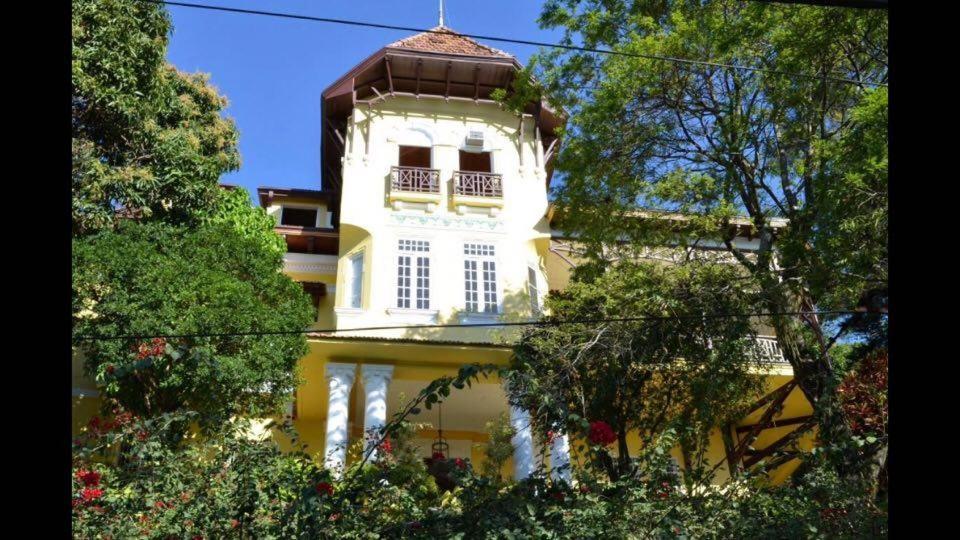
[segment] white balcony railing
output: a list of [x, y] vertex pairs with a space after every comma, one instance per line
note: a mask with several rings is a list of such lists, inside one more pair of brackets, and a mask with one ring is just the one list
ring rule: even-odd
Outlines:
[[775, 336], [757, 336], [756, 340], [759, 350], [759, 355], [762, 362], [787, 364], [777, 340]]
[[502, 191], [502, 175], [498, 174], [483, 172], [455, 171], [453, 176], [454, 180], [454, 195], [501, 198], [503, 196]]
[[391, 169], [391, 191], [396, 192], [433, 193], [439, 194], [440, 189], [439, 174], [439, 170], [419, 167], [409, 167], [393, 166]]

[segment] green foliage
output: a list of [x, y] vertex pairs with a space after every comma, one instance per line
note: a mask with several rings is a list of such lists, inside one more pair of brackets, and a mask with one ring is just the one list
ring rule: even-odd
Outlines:
[[760, 377], [750, 371], [759, 365], [749, 317], [709, 317], [704, 314], [749, 312], [750, 292], [736, 285], [744, 280], [735, 267], [694, 261], [680, 266], [622, 262], [590, 278], [574, 279], [565, 291], [552, 294], [546, 301], [551, 314], [544, 321], [598, 318], [659, 317], [649, 320], [535, 326], [526, 329], [515, 347], [514, 371], [508, 375], [511, 401], [532, 411], [539, 429], [574, 433], [588, 440], [591, 421], [607, 422], [619, 444], [616, 466], [603, 445], [593, 445], [598, 464], [606, 469], [612, 480], [633, 470], [625, 442], [626, 432], [638, 431], [644, 440], [651, 440], [671, 425], [682, 425], [681, 441], [692, 449], [702, 447], [712, 427], [733, 417], [741, 407], [758, 396], [761, 386]]
[[489, 441], [482, 447], [486, 458], [481, 467], [482, 475], [496, 484], [502, 481], [502, 469], [506, 463], [512, 456], [514, 451], [512, 441], [515, 431], [509, 421], [509, 416], [505, 413], [501, 413], [495, 420], [487, 422], [485, 426]]
[[[412, 462], [402, 456], [413, 427], [406, 419], [410, 412], [455, 384], [466, 384], [494, 368], [471, 364], [455, 376], [439, 379], [407, 404], [381, 432], [380, 445], [390, 433], [396, 445], [373, 464], [357, 459], [340, 480], [335, 480], [305, 453], [290, 425], [278, 426], [293, 439], [294, 451], [282, 453], [273, 442], [249, 439], [245, 422], [229, 422], [211, 433], [169, 445], [170, 433], [181, 434], [179, 426], [197, 419], [194, 413], [165, 414], [144, 420], [120, 411], [109, 419], [98, 419], [74, 445], [73, 532], [79, 538], [105, 537], [142, 538], [195, 537], [319, 538], [741, 538], [768, 537], [809, 538], [873, 538], [886, 536], [884, 516], [856, 489], [825, 468], [814, 466], [794, 484], [770, 489], [745, 478], [722, 489], [683, 487], [665, 473], [667, 449], [676, 443], [676, 436], [669, 430], [637, 458], [637, 474], [612, 482], [585, 470], [573, 484], [549, 482], [543, 469], [521, 482], [504, 484], [465, 467], [457, 470], [457, 487], [442, 496], [421, 468], [411, 477]], [[119, 459], [98, 460], [106, 448], [119, 449]]]
[[188, 223], [195, 222], [219, 196], [219, 176], [240, 166], [235, 125], [220, 115], [228, 102], [209, 84], [207, 75], [181, 73], [164, 61], [171, 23], [165, 7], [135, 0], [74, 0], [72, 12], [72, 133], [73, 170], [72, 174], [74, 234], [86, 234], [114, 226], [118, 209], [141, 218]]
[[[570, 113], [556, 163], [558, 178], [554, 191], [559, 226], [582, 244], [585, 257], [601, 268], [609, 260], [643, 258], [647, 249], [671, 245], [690, 247], [709, 242], [720, 245], [728, 259], [737, 262], [758, 292], [753, 310], [780, 314], [760, 322], [772, 328], [806, 398], [815, 408], [821, 439], [845, 438], [845, 423], [833, 393], [842, 374], [830, 362], [830, 347], [846, 336], [866, 340], [872, 347], [883, 346], [887, 324], [880, 317], [851, 316], [800, 317], [786, 314], [802, 310], [849, 310], [863, 303], [863, 299], [885, 295], [887, 274], [887, 90], [832, 80], [887, 81], [887, 13], [883, 10], [859, 10], [724, 0], [701, 2], [646, 0], [550, 0], [543, 7], [540, 25], [563, 31], [565, 42], [629, 53], [633, 56], [565, 50], [543, 51], [520, 81], [517, 95], [528, 93], [531, 83]], [[737, 246], [732, 220], [744, 216], [756, 246], [748, 253]], [[751, 71], [720, 66], [697, 66], [655, 59], [653, 55], [763, 68]], [[674, 219], [660, 211], [685, 214], [685, 219]], [[786, 226], [776, 225], [772, 218], [786, 218]]]
[[276, 412], [298, 383], [294, 366], [307, 349], [302, 334], [171, 338], [157, 341], [121, 339], [83, 340], [84, 336], [167, 335], [295, 330], [307, 327], [314, 319], [310, 302], [297, 285], [281, 273], [282, 255], [264, 248], [264, 236], [246, 235], [218, 218], [214, 223], [193, 229], [157, 223], [124, 222], [112, 230], [73, 240], [73, 317], [76, 346], [84, 353], [87, 370], [92, 374], [106, 397], [117, 399], [128, 411], [147, 416], [183, 409], [199, 411], [202, 424], [214, 425], [235, 414], [266, 414]]

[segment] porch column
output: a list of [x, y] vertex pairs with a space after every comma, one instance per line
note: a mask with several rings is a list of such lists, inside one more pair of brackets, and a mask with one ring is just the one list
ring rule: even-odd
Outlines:
[[[387, 396], [387, 389], [391, 379], [394, 367], [390, 365], [370, 365], [364, 364], [361, 369], [365, 393], [364, 436], [369, 437], [386, 424]], [[367, 450], [370, 454], [370, 460], [377, 460], [377, 448], [372, 444], [376, 441], [369, 440]]]
[[572, 482], [571, 481], [570, 456], [568, 436], [557, 434], [553, 439], [550, 450], [551, 462], [551, 478], [555, 480], [562, 480], [568, 483]]
[[528, 411], [510, 405], [510, 421], [515, 433], [511, 440], [514, 450], [513, 456], [514, 472], [514, 480], [520, 480], [526, 478], [533, 472], [534, 466], [533, 440], [530, 425], [530, 416]]
[[348, 433], [349, 399], [350, 393], [355, 377], [355, 364], [341, 363], [327, 363], [325, 370], [325, 377], [328, 383], [329, 393], [326, 436], [325, 441], [325, 466], [333, 471], [334, 475], [338, 476], [345, 462]]

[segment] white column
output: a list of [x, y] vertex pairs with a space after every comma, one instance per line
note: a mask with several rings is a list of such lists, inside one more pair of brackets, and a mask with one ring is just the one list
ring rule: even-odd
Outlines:
[[[365, 365], [361, 369], [365, 393], [364, 433], [367, 437], [386, 424], [387, 398], [387, 391], [392, 375], [394, 367], [390, 365]], [[370, 454], [370, 459], [375, 460], [377, 456], [377, 450], [370, 440], [367, 450]]]
[[514, 450], [513, 458], [514, 470], [514, 480], [520, 480], [526, 478], [533, 472], [534, 466], [533, 440], [530, 425], [530, 416], [528, 411], [518, 408], [510, 406], [510, 421], [515, 433], [511, 440]]
[[345, 462], [348, 433], [349, 401], [350, 391], [355, 378], [355, 364], [339, 363], [327, 363], [325, 373], [325, 377], [328, 383], [329, 393], [326, 436], [325, 441], [325, 466], [333, 471], [334, 475], [339, 475]]
[[569, 441], [567, 435], [556, 434], [552, 442], [550, 450], [551, 464], [551, 477], [555, 480], [562, 480], [570, 483], [571, 479]]

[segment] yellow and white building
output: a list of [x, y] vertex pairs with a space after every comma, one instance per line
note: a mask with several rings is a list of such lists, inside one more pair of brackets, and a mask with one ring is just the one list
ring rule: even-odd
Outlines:
[[[318, 311], [314, 331], [308, 334], [309, 352], [300, 362], [302, 383], [289, 411], [307, 448], [333, 467], [346, 462], [345, 445], [362, 438], [364, 431], [382, 424], [434, 378], [455, 373], [461, 365], [474, 362], [507, 365], [512, 331], [496, 327], [424, 327], [430, 325], [471, 324], [536, 318], [547, 290], [563, 288], [577, 259], [570, 242], [552, 228], [548, 192], [562, 115], [545, 103], [529, 103], [522, 114], [511, 113], [490, 98], [496, 88], [508, 88], [520, 65], [513, 56], [459, 35], [443, 26], [384, 46], [331, 85], [322, 93], [322, 190], [262, 187], [257, 190], [261, 205], [277, 219], [277, 232], [286, 238], [285, 271], [312, 295]], [[526, 412], [509, 408], [501, 383], [494, 378], [452, 393], [442, 404], [442, 430], [450, 447], [449, 456], [483, 461], [484, 424], [507, 411], [516, 429], [513, 473], [518, 479], [532, 472], [536, 450]], [[772, 397], [737, 425], [718, 428], [710, 455], [714, 464], [726, 455], [748, 465], [768, 447], [787, 448], [791, 431], [809, 419], [810, 406], [792, 386], [790, 366], [774, 362], [769, 375]], [[427, 458], [440, 423], [436, 406], [412, 419], [434, 426], [421, 432], [419, 442]], [[558, 438], [548, 451], [554, 464], [570, 459], [566, 439]], [[788, 460], [772, 474], [778, 483], [798, 464]], [[93, 387], [74, 388], [78, 401], [89, 404]], [[753, 431], [760, 434], [750, 449], [735, 446]], [[779, 356], [774, 338], [766, 341], [772, 360]], [[776, 415], [763, 416], [771, 403], [780, 403]], [[745, 235], [737, 240], [748, 250], [753, 241]], [[805, 435], [800, 442], [808, 448], [812, 437]]]

